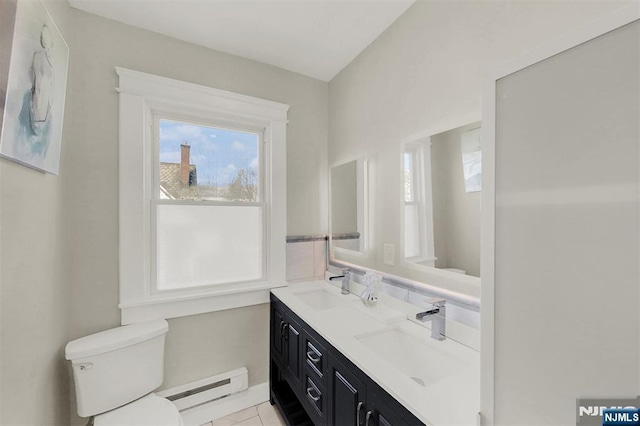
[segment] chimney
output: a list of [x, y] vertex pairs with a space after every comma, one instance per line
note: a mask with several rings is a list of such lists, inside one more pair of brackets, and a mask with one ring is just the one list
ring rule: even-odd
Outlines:
[[181, 152], [180, 175], [180, 181], [182, 185], [190, 185], [190, 147], [186, 140], [181, 146]]

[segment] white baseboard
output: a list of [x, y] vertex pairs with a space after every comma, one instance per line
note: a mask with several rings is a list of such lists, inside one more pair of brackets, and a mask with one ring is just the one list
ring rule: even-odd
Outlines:
[[245, 391], [214, 401], [180, 411], [185, 426], [199, 426], [211, 421], [259, 404], [269, 400], [269, 383], [265, 382], [250, 387]]

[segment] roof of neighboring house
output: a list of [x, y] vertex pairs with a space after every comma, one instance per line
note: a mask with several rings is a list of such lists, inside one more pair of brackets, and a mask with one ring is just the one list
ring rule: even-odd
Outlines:
[[160, 162], [160, 182], [161, 198], [176, 199], [197, 199], [199, 196], [196, 175], [196, 166], [191, 164], [189, 165], [190, 169], [190, 181], [191, 185], [187, 184], [187, 185], [182, 184], [180, 178], [180, 163], [170, 163]]

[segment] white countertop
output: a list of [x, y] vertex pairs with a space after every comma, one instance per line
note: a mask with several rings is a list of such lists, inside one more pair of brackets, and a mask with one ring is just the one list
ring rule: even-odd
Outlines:
[[[413, 318], [420, 308], [382, 294], [377, 306], [366, 307], [356, 295], [340, 295], [340, 288], [325, 281], [315, 281], [294, 284], [271, 291], [277, 297], [326, 340], [425, 424], [435, 426], [473, 426], [477, 424], [477, 414], [480, 410], [480, 376], [479, 331], [452, 321], [447, 321], [447, 336], [452, 336], [441, 342], [430, 337], [429, 323], [419, 324], [406, 318]], [[428, 357], [399, 364], [390, 362], [368, 347], [362, 341], [364, 337], [392, 329], [400, 331], [413, 345], [414, 341], [423, 350], [433, 350], [434, 358], [430, 361], [443, 363], [441, 369], [444, 373], [422, 385], [411, 379], [410, 374], [402, 372], [411, 370], [413, 364], [430, 363]], [[317, 290], [326, 291], [340, 298], [341, 305], [322, 310], [311, 306], [298, 296]], [[352, 284], [352, 291], [359, 293], [360, 286]], [[441, 367], [433, 366], [436, 371]]]

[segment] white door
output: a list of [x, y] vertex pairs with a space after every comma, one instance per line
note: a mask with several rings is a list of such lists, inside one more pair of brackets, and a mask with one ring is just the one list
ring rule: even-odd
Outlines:
[[640, 279], [640, 211], [639, 207], [640, 129], [640, 25], [637, 3], [580, 31], [500, 68], [486, 85], [483, 144], [484, 178], [483, 194], [482, 347], [482, 424], [509, 425], [576, 425], [576, 398], [635, 398], [640, 392]]

